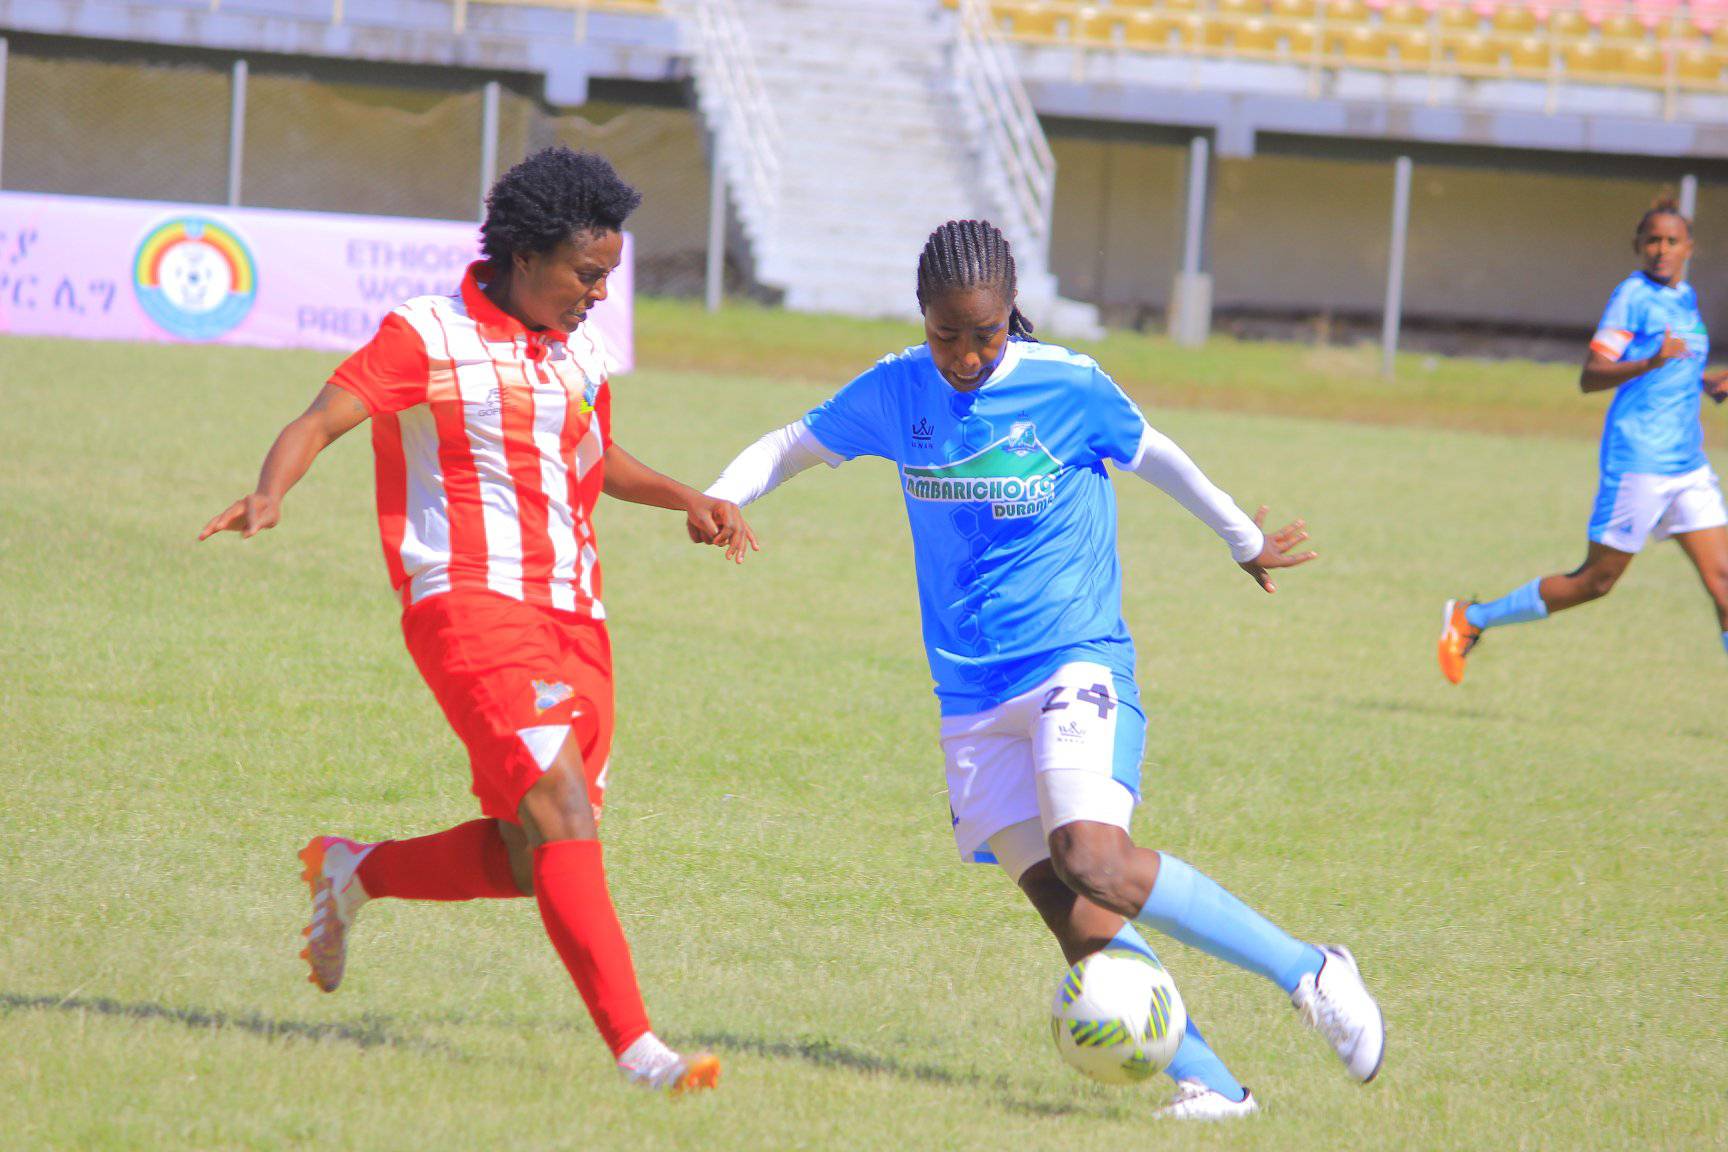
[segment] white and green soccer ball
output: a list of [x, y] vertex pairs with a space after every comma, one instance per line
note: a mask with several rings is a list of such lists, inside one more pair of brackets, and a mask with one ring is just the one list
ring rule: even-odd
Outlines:
[[1164, 1070], [1173, 1058], [1186, 1028], [1186, 1011], [1172, 978], [1158, 962], [1129, 949], [1111, 948], [1086, 956], [1067, 970], [1058, 987], [1052, 1007], [1052, 1033], [1058, 1051], [1066, 1062], [1091, 1078], [1111, 1085], [1141, 1084]]

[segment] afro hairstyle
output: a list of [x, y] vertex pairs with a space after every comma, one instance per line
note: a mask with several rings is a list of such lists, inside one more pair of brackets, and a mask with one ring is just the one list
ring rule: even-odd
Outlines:
[[626, 218], [641, 204], [641, 193], [621, 179], [609, 161], [595, 153], [574, 151], [561, 145], [538, 151], [507, 171], [491, 188], [487, 197], [487, 212], [481, 228], [481, 249], [489, 261], [506, 264], [515, 253], [548, 252], [580, 232], [621, 231]]

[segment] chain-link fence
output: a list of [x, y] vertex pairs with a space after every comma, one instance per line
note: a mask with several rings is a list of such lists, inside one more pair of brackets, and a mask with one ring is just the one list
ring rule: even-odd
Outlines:
[[[473, 221], [479, 218], [486, 166], [486, 81], [452, 79], [450, 84], [405, 82], [403, 69], [385, 69], [377, 82], [360, 82], [253, 61], [241, 69], [206, 54], [116, 55], [13, 40], [6, 54], [0, 184], [5, 190]], [[535, 149], [557, 143], [600, 151], [645, 195], [633, 221], [638, 289], [649, 293], [701, 294], [706, 255], [709, 185], [707, 150], [699, 117], [692, 108], [593, 101], [574, 113], [551, 109], [520, 92], [498, 87], [495, 171], [500, 172]], [[745, 281], [734, 252], [728, 276], [735, 288]], [[462, 73], [413, 72], [414, 80]]]

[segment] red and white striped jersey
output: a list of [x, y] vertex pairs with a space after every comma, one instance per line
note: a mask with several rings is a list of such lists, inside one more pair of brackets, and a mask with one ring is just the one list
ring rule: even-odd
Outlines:
[[372, 340], [338, 367], [330, 381], [355, 395], [371, 413], [379, 525], [389, 573], [406, 606], [446, 591], [487, 590], [530, 603], [604, 618], [593, 509], [602, 488], [604, 452], [610, 441], [609, 358], [599, 333], [586, 324], [573, 334], [531, 331], [496, 307], [481, 290], [471, 265], [457, 295], [416, 297], [391, 311]]

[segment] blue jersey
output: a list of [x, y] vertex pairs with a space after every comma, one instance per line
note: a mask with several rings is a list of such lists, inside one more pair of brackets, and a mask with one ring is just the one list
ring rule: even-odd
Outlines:
[[1613, 477], [1626, 473], [1683, 474], [1705, 465], [1700, 407], [1709, 342], [1693, 290], [1686, 282], [1666, 287], [1641, 272], [1628, 277], [1613, 291], [1591, 347], [1622, 360], [1644, 359], [1658, 352], [1668, 330], [1686, 342], [1688, 354], [1620, 384], [1606, 417], [1600, 455], [1602, 474]]
[[1091, 359], [1052, 345], [1011, 340], [989, 380], [973, 393], [957, 392], [941, 377], [924, 345], [885, 358], [804, 418], [819, 443], [843, 459], [872, 454], [897, 464], [913, 540], [925, 645], [944, 716], [981, 712], [1029, 690], [1065, 662], [1086, 659], [1104, 664], [1132, 689], [1135, 651], [1121, 614], [1114, 491], [1103, 461], [1134, 462], [1145, 423], [1139, 410]]

